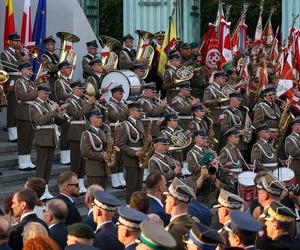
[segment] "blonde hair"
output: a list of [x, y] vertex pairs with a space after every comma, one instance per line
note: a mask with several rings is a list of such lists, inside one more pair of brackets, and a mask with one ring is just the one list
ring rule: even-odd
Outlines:
[[48, 233], [45, 227], [41, 224], [37, 222], [30, 222], [24, 226], [23, 237], [23, 242], [25, 242], [30, 239], [33, 239], [39, 236], [43, 235], [48, 236]]

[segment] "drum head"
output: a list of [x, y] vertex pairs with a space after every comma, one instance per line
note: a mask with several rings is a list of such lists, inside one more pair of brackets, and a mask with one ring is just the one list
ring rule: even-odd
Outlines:
[[250, 171], [246, 171], [241, 173], [238, 175], [238, 180], [239, 184], [241, 184], [245, 186], [254, 186], [254, 184], [255, 186], [254, 179], [256, 175], [256, 173]]
[[286, 182], [284, 181], [289, 181], [293, 179], [295, 176], [295, 174], [293, 170], [292, 169], [283, 167], [284, 168], [279, 168], [273, 171], [273, 175], [280, 180]]

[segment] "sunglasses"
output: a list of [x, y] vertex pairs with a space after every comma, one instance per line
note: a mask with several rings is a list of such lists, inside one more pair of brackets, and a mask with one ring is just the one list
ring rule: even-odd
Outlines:
[[75, 183], [73, 184], [66, 184], [69, 186], [74, 186], [78, 188], [79, 187], [79, 183]]

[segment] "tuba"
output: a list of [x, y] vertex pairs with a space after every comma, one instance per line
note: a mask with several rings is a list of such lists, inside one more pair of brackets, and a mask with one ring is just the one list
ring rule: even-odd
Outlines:
[[193, 67], [191, 66], [181, 66], [176, 70], [175, 81], [176, 84], [179, 83], [190, 80], [193, 76]]
[[116, 52], [114, 52], [115, 49], [119, 47], [121, 47], [121, 42], [118, 40], [114, 38], [107, 36], [101, 36], [99, 37], [99, 41], [100, 43], [102, 48], [101, 51], [102, 62], [104, 66], [107, 66], [108, 68], [115, 69], [117, 68], [118, 60], [118, 56]]
[[69, 77], [69, 79], [71, 79], [74, 72], [77, 57], [76, 53], [73, 48], [73, 43], [79, 42], [80, 40], [80, 38], [73, 34], [68, 32], [59, 32], [55, 34], [57, 35], [56, 36], [61, 39], [61, 46], [60, 50], [59, 61], [58, 63], [60, 63], [66, 60], [73, 66], [72, 72]]
[[7, 100], [4, 90], [3, 85], [7, 80], [8, 82], [9, 76], [9, 75], [6, 71], [0, 70], [0, 107], [3, 107], [7, 105]]
[[146, 67], [145, 73], [143, 77], [143, 79], [145, 79], [149, 73], [154, 56], [154, 49], [150, 44], [150, 43], [154, 36], [152, 33], [142, 30], [136, 30], [135, 33], [138, 34], [139, 38], [139, 42], [137, 51], [136, 56], [136, 60], [140, 60], [145, 61], [145, 69]]

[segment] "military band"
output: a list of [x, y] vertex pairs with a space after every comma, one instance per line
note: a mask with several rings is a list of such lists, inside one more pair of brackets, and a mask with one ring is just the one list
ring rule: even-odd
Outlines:
[[82, 62], [83, 74], [83, 78], [85, 79], [93, 73], [92, 69], [89, 63], [99, 55], [97, 55], [98, 45], [96, 40], [93, 40], [86, 43], [87, 49], [88, 54], [83, 57]]

